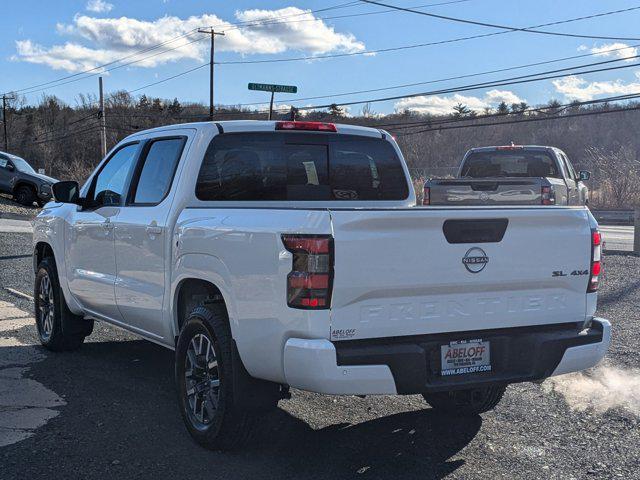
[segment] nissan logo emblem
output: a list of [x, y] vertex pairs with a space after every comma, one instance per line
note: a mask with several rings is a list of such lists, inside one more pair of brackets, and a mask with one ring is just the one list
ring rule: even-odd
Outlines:
[[473, 247], [467, 251], [463, 258], [462, 257], [462, 262], [466, 269], [471, 273], [478, 273], [482, 271], [486, 266], [489, 261], [489, 257], [487, 255], [485, 251], [478, 247]]

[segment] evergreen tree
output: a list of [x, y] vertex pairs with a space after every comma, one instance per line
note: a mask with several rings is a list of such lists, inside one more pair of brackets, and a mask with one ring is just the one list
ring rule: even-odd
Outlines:
[[146, 110], [147, 109], [150, 107], [150, 103], [148, 98], [144, 93], [140, 98], [137, 105], [138, 108]]
[[168, 107], [169, 114], [174, 117], [180, 116], [180, 115], [182, 111], [182, 107], [180, 103], [176, 97]]
[[506, 104], [507, 103], [503, 101], [498, 105], [497, 109], [497, 113], [501, 115], [505, 115], [509, 113], [510, 111], [508, 105]]
[[457, 118], [461, 118], [469, 116], [471, 114], [471, 110], [465, 105], [461, 103], [458, 103], [457, 105], [453, 107], [454, 114], [452, 115]]
[[344, 111], [341, 107], [334, 103], [330, 105], [329, 110], [329, 114], [332, 116], [336, 117], [340, 117], [344, 116]]

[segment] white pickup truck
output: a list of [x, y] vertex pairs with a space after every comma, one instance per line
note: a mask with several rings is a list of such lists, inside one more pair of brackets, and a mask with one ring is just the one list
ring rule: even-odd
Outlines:
[[610, 322], [595, 317], [601, 243], [595, 220], [585, 207], [417, 207], [408, 171], [396, 142], [388, 133], [376, 129], [312, 122], [239, 121], [168, 126], [129, 135], [110, 152], [81, 189], [75, 181], [54, 184], [54, 198], [36, 218], [34, 234], [35, 306], [38, 334], [43, 345], [54, 351], [76, 349], [91, 332], [94, 319], [107, 321], [175, 351], [175, 378], [182, 415], [193, 438], [209, 448], [231, 449], [247, 437], [256, 417], [288, 395], [289, 387], [322, 393], [344, 395], [421, 394], [432, 407], [457, 414], [477, 414], [495, 407], [509, 383], [533, 381], [594, 366], [604, 356], [610, 341]]

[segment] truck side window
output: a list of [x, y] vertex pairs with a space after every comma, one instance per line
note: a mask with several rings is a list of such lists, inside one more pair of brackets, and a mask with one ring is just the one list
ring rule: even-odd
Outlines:
[[4, 158], [0, 157], [0, 168], [6, 168], [7, 164], [8, 164], [8, 160]]
[[409, 193], [407, 184], [402, 166], [394, 149], [390, 143], [379, 139], [356, 137], [348, 137], [332, 144], [332, 153], [330, 159], [330, 181], [333, 199], [338, 200], [402, 200], [407, 198]]
[[125, 145], [115, 153], [111, 157], [96, 176], [88, 196], [91, 206], [95, 208], [103, 206], [116, 206], [121, 204], [122, 196], [124, 195], [127, 182], [134, 165], [138, 148], [138, 143]]
[[139, 204], [154, 205], [160, 203], [165, 197], [170, 189], [177, 165], [182, 154], [186, 139], [183, 137], [175, 138], [153, 140], [146, 148], [146, 153], [141, 170], [134, 189], [133, 200], [133, 204]]

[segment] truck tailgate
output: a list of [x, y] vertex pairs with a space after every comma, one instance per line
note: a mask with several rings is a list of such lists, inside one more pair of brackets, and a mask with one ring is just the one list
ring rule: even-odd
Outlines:
[[436, 180], [430, 182], [430, 204], [434, 206], [463, 206], [474, 205], [478, 206], [491, 205], [541, 205], [541, 178], [506, 178], [504, 179], [476, 179]]
[[335, 249], [335, 273], [331, 311], [331, 336], [333, 340], [372, 338], [489, 329], [584, 321], [586, 312], [586, 292], [589, 276], [591, 248], [590, 226], [586, 209], [555, 207], [514, 208], [367, 210], [331, 210]]

